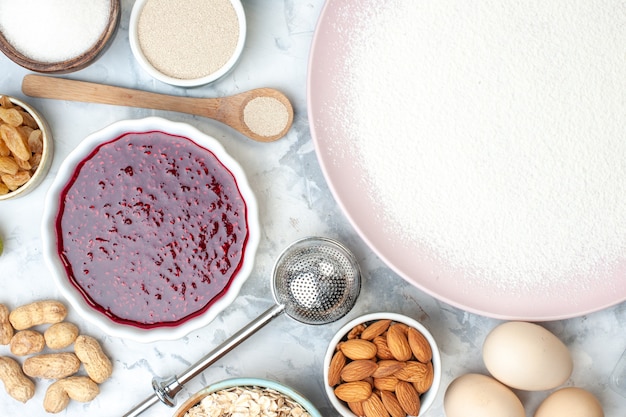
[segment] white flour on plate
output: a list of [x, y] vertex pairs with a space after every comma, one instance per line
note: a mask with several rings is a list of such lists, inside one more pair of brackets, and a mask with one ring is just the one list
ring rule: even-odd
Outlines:
[[626, 253], [626, 48], [626, 7], [619, 1], [564, 0], [503, 2], [495, 0], [396, 0], [348, 11], [360, 22], [351, 37], [349, 54], [345, 62], [346, 76], [337, 87], [347, 99], [334, 110], [345, 122], [346, 141], [368, 181], [373, 200], [382, 204], [382, 214], [399, 239], [419, 243], [456, 268], [474, 271], [514, 291], [520, 286], [574, 279], [583, 280], [610, 272]]

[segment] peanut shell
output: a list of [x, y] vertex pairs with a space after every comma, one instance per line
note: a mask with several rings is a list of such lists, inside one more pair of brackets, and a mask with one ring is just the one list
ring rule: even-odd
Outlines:
[[43, 354], [29, 357], [25, 360], [23, 366], [24, 373], [31, 377], [49, 379], [61, 379], [75, 374], [80, 369], [80, 361], [74, 353], [70, 352], [55, 353]]

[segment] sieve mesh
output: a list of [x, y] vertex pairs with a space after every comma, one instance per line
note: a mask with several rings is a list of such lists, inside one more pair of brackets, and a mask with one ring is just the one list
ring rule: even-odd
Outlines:
[[355, 303], [360, 291], [360, 272], [358, 264], [351, 252], [337, 242], [326, 238], [312, 237], [300, 240], [289, 246], [277, 260], [274, 270], [273, 290], [276, 301], [280, 304], [284, 305], [286, 313], [295, 320], [308, 324], [324, 324], [338, 320], [349, 312]]

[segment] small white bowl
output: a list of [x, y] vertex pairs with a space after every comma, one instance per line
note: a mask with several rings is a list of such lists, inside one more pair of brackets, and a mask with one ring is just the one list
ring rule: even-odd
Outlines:
[[187, 411], [200, 402], [203, 398], [212, 393], [237, 387], [248, 388], [254, 387], [276, 391], [290, 399], [301, 406], [312, 417], [322, 417], [322, 415], [310, 401], [293, 389], [281, 383], [267, 379], [255, 378], [234, 378], [218, 382], [207, 387], [201, 390], [192, 396], [187, 400], [178, 408], [173, 417], [183, 417]]
[[[218, 141], [190, 125], [155, 117], [150, 117], [142, 119], [118, 121], [86, 137], [63, 161], [46, 197], [42, 225], [43, 251], [44, 258], [61, 293], [81, 315], [111, 336], [126, 338], [145, 343], [163, 340], [176, 340], [210, 323], [214, 318], [235, 300], [242, 286], [252, 271], [260, 238], [260, 229], [257, 202], [241, 167], [224, 149]], [[155, 324], [148, 328], [132, 323], [123, 323], [106, 315], [92, 302], [88, 301], [81, 291], [70, 281], [63, 260], [58, 251], [56, 220], [62, 206], [62, 196], [65, 188], [70, 182], [78, 166], [102, 144], [112, 141], [129, 133], [143, 133], [160, 132], [189, 139], [213, 154], [234, 177], [240, 194], [246, 204], [246, 217], [248, 237], [240, 267], [221, 296], [216, 297], [208, 309], [202, 313], [185, 317], [175, 323]]]
[[408, 416], [411, 417], [416, 417], [424, 415], [432, 405], [436, 397], [440, 386], [441, 378], [441, 359], [439, 350], [436, 342], [430, 331], [417, 321], [404, 315], [388, 312], [379, 312], [364, 315], [352, 320], [339, 329], [329, 343], [324, 360], [324, 385], [326, 393], [331, 403], [340, 414], [345, 417], [358, 417], [349, 408], [346, 403], [339, 399], [334, 393], [334, 389], [328, 384], [329, 368], [337, 346], [341, 341], [346, 340], [348, 335], [353, 328], [361, 324], [370, 323], [387, 318], [393, 322], [403, 323], [418, 330], [429, 342], [432, 352], [432, 361], [434, 373], [433, 381], [431, 387], [424, 393], [420, 395], [420, 410], [418, 416]]
[[40, 164], [26, 183], [15, 190], [6, 194], [0, 195], [0, 201], [12, 199], [26, 195], [37, 187], [46, 176], [48, 172], [53, 159], [53, 154], [54, 144], [50, 127], [47, 122], [40, 113], [27, 103], [14, 97], [6, 96], [12, 104], [20, 107], [32, 116], [42, 133], [43, 147]]
[[[146, 56], [140, 44], [138, 29], [140, 18], [145, 5], [152, 0], [137, 0], [134, 4], [131, 12], [129, 26], [129, 39], [131, 50], [136, 60], [145, 71], [154, 78], [162, 82], [172, 85], [182, 87], [195, 87], [207, 84], [217, 80], [227, 74], [237, 63], [242, 53], [246, 39], [247, 27], [245, 14], [243, 6], [240, 0], [229, 0], [233, 7], [237, 16], [238, 26], [239, 31], [237, 43], [230, 57], [223, 66], [209, 74], [198, 78], [178, 78], [170, 74], [167, 74], [155, 67]], [[180, 48], [185, 48], [189, 45], [180, 45]], [[184, 22], [176, 22], [176, 24], [184, 25]]]

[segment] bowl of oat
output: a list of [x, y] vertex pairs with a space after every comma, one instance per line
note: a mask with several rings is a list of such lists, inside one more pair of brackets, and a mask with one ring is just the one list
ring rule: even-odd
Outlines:
[[247, 28], [244, 8], [240, 0], [213, 0], [209, 7], [204, 0], [173, 1], [169, 0], [137, 0], [133, 5], [129, 22], [129, 40], [132, 53], [141, 68], [154, 78], [162, 82], [179, 87], [195, 87], [207, 84], [217, 80], [230, 72], [237, 63], [242, 53], [245, 44]]
[[322, 417], [321, 413], [317, 410], [313, 404], [299, 393], [284, 384], [271, 380], [259, 378], [234, 378], [218, 382], [203, 389], [192, 396], [179, 407], [173, 417], [195, 417], [216, 416], [225, 417], [246, 415], [263, 417], [267, 416], [278, 417]]
[[36, 188], [46, 176], [53, 158], [53, 142], [50, 129], [45, 119], [30, 105], [16, 98], [0, 94], [0, 201], [12, 199], [26, 194]]
[[360, 316], [345, 324], [330, 341], [324, 360], [324, 384], [328, 398], [337, 411], [344, 417], [355, 417], [367, 415], [385, 415], [414, 417], [424, 415], [434, 402], [440, 385], [441, 375], [441, 361], [437, 343], [428, 329], [418, 321], [408, 316], [390, 312], [378, 312]]

